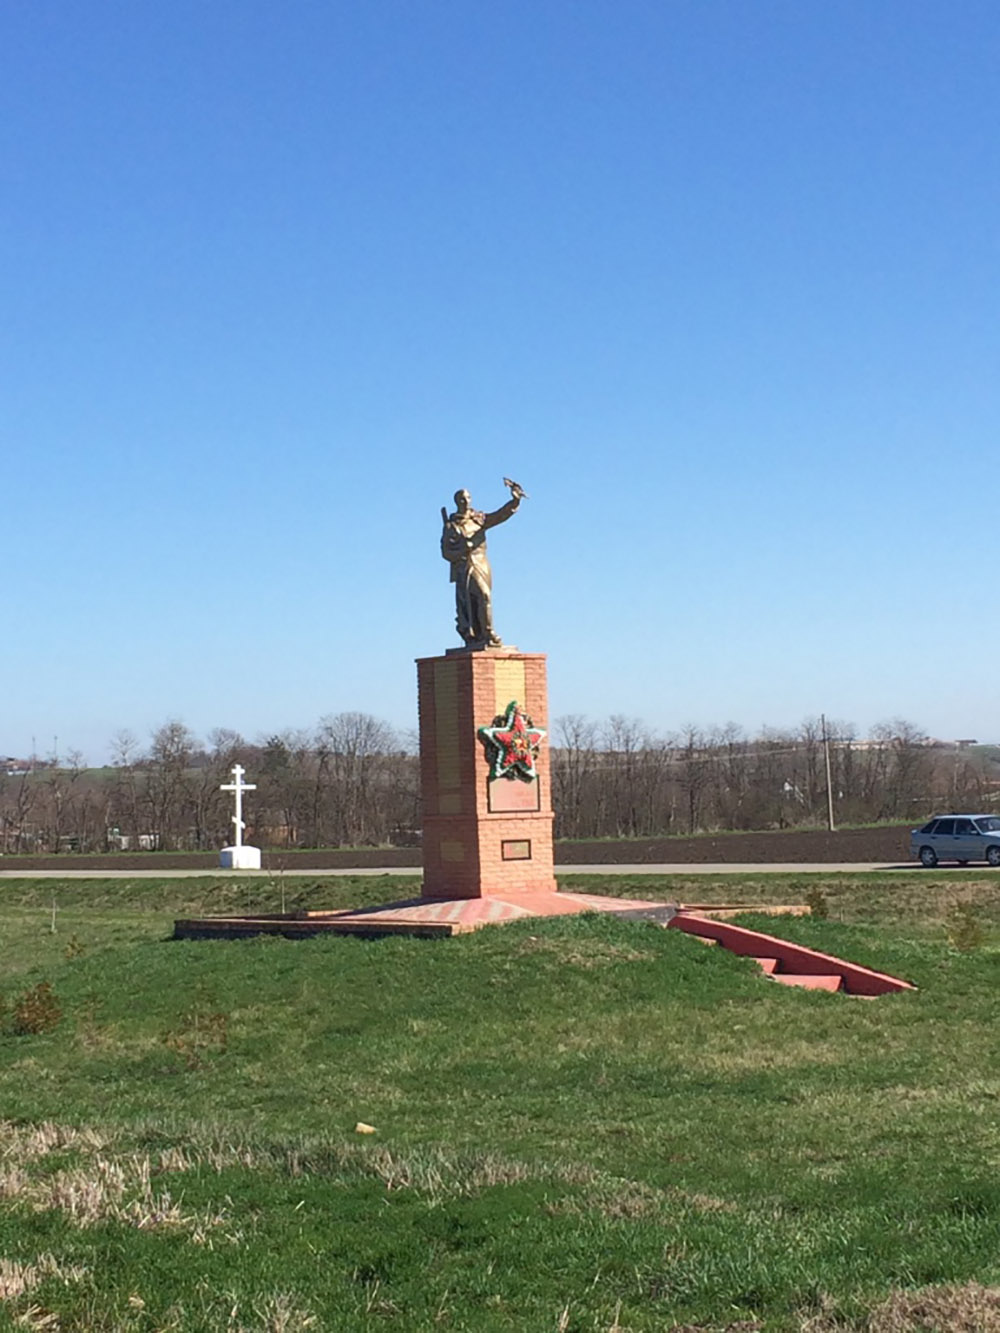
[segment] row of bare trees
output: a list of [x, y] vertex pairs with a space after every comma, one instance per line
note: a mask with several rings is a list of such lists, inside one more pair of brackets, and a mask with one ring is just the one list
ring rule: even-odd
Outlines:
[[[154, 732], [146, 749], [127, 731], [116, 736], [110, 767], [88, 770], [79, 755], [0, 774], [0, 850], [9, 853], [130, 849], [215, 849], [231, 841], [232, 797], [220, 790], [235, 762], [243, 764], [257, 789], [247, 803], [248, 839], [266, 847], [373, 845], [416, 840], [420, 822], [418, 765], [413, 743], [370, 714], [346, 712], [322, 718], [312, 731], [286, 731], [250, 743], [233, 731], [218, 728], [203, 743], [180, 721], [168, 721]], [[920, 819], [935, 809], [989, 808], [1000, 787], [990, 752], [929, 745], [913, 724], [900, 720], [880, 725], [861, 741], [850, 724], [809, 719], [793, 731], [766, 730], [752, 737], [733, 724], [704, 730], [690, 725], [674, 736], [657, 736], [636, 721], [616, 715], [602, 722], [575, 715], [557, 719], [550, 736], [557, 837], [570, 838], [661, 836], [706, 830], [779, 828], [823, 824], [831, 793], [839, 824]]]
[[236, 732], [217, 728], [204, 744], [181, 722], [169, 721], [155, 731], [145, 750], [130, 732], [120, 732], [113, 742], [110, 767], [85, 770], [78, 755], [63, 764], [48, 763], [0, 776], [0, 849], [6, 853], [111, 850], [211, 850], [232, 842], [232, 796], [220, 790], [237, 761], [244, 766], [257, 789], [246, 802], [247, 840], [266, 846], [366, 845], [414, 837], [419, 822], [416, 760], [411, 746], [385, 723], [366, 714], [347, 712], [322, 718], [313, 731], [286, 731], [250, 744]]
[[832, 792], [837, 824], [903, 821], [923, 817], [934, 808], [986, 808], [998, 789], [994, 767], [986, 753], [933, 745], [910, 723], [900, 719], [878, 725], [862, 740], [850, 723], [808, 719], [793, 731], [765, 730], [752, 738], [734, 724], [704, 730], [691, 725], [675, 735], [657, 737], [636, 720], [615, 716], [602, 723], [578, 716], [557, 719], [553, 741], [553, 789], [557, 836], [571, 838], [659, 836], [710, 830], [768, 829], [821, 824], [828, 816], [828, 792]]

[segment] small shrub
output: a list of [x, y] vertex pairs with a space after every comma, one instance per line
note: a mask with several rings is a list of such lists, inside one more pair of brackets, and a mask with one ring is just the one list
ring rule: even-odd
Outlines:
[[176, 1027], [167, 1031], [162, 1038], [163, 1044], [181, 1057], [189, 1071], [204, 1067], [208, 1056], [223, 1054], [227, 1048], [228, 1032], [228, 1015], [221, 1012], [209, 1012], [193, 1007], [180, 1018]]
[[984, 931], [970, 904], [964, 903], [954, 907], [947, 920], [948, 942], [954, 948], [963, 952], [975, 950], [984, 943]]
[[66, 960], [70, 961], [81, 956], [85, 953], [86, 946], [73, 934], [64, 949], [63, 955]]
[[829, 902], [827, 897], [820, 888], [811, 888], [804, 894], [804, 903], [809, 906], [812, 917], [823, 920], [828, 919], [830, 914]]
[[11, 1022], [12, 1031], [18, 1035], [34, 1035], [50, 1031], [56, 1027], [62, 1016], [62, 1009], [49, 982], [42, 982], [26, 991], [18, 998], [13, 1007]]

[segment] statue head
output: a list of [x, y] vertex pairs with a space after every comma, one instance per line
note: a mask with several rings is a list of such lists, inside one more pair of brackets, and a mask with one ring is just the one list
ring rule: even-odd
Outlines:
[[454, 500], [458, 514], [465, 514], [471, 507], [471, 496], [467, 489], [459, 489], [454, 496]]

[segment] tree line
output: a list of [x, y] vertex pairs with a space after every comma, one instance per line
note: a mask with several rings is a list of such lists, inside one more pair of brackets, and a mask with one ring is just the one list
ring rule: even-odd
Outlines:
[[[345, 712], [322, 718], [312, 730], [285, 731], [250, 742], [231, 730], [216, 729], [201, 741], [182, 722], [170, 720], [155, 730], [144, 748], [129, 731], [115, 737], [110, 766], [88, 769], [78, 754], [0, 773], [0, 849], [5, 853], [125, 850], [213, 850], [232, 842], [232, 795], [219, 790], [238, 761], [257, 788], [245, 801], [246, 841], [269, 848], [411, 844], [420, 840], [419, 768], [413, 740], [370, 714]], [[690, 726], [673, 735], [657, 735], [635, 720], [615, 715], [601, 722], [576, 715], [557, 718], [549, 735], [557, 838], [645, 837], [713, 831], [823, 825], [831, 791], [838, 824], [920, 820], [936, 809], [986, 809], [1000, 786], [992, 751], [931, 745], [915, 726], [901, 719], [878, 725], [862, 740], [849, 724], [808, 719], [795, 729], [749, 735], [734, 724], [706, 729]]]
[[752, 737], [735, 724], [704, 729], [689, 725], [676, 735], [656, 736], [635, 720], [615, 715], [602, 724], [576, 715], [556, 721], [553, 754], [553, 792], [558, 836], [577, 838], [654, 836], [728, 830], [771, 829], [823, 825], [828, 817], [831, 794], [837, 825], [921, 820], [934, 809], [982, 809], [998, 789], [996, 766], [989, 751], [931, 744], [915, 725], [899, 718], [876, 726], [862, 739], [850, 723], [809, 718], [793, 730], [765, 729]]
[[418, 774], [413, 745], [386, 723], [367, 714], [347, 712], [322, 718], [313, 730], [288, 730], [250, 743], [232, 729], [214, 729], [203, 742], [182, 722], [170, 720], [155, 730], [146, 749], [127, 730], [114, 737], [110, 766], [88, 770], [78, 754], [61, 763], [49, 761], [0, 776], [0, 847], [4, 852], [136, 850], [211, 850], [232, 843], [233, 794], [219, 790], [239, 762], [256, 789], [245, 798], [245, 841], [262, 846], [304, 847], [377, 844], [415, 839], [419, 821]]

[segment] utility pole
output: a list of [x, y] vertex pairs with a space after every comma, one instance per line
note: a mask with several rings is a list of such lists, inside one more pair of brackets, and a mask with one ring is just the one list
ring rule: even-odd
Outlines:
[[833, 796], [829, 738], [826, 723], [825, 714], [821, 714], [821, 724], [824, 750], [827, 794], [828, 818], [828, 827], [831, 832], [835, 831]]

